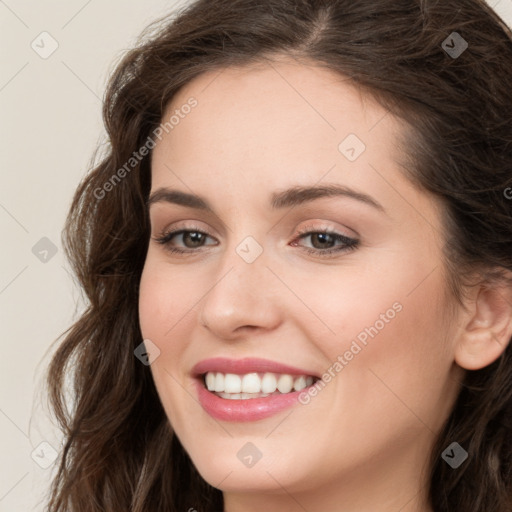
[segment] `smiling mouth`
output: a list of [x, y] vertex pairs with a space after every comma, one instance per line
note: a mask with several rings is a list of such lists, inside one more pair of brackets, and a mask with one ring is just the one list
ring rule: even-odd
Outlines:
[[273, 395], [283, 395], [301, 391], [315, 384], [319, 379], [318, 377], [309, 375], [294, 375], [283, 373], [277, 373], [269, 372], [263, 373], [251, 372], [253, 373], [240, 374], [216, 372], [208, 372], [201, 375], [200, 378], [205, 388], [213, 394], [221, 398], [235, 400], [243, 400], [267, 397]]

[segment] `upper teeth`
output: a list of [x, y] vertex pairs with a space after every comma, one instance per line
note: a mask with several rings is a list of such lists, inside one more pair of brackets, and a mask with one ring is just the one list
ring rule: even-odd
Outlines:
[[298, 376], [294, 376], [287, 374], [280, 374], [268, 373], [262, 374], [254, 373], [250, 373], [243, 375], [215, 372], [207, 372], [205, 379], [206, 386], [209, 391], [230, 393], [272, 393], [277, 390], [282, 393], [287, 393], [293, 390], [299, 391], [313, 384], [313, 377], [304, 375]]

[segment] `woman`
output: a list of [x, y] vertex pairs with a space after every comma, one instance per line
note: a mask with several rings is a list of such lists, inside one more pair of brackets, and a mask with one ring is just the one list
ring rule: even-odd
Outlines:
[[[482, 0], [463, 0], [456, 4], [438, 1], [198, 0], [172, 19], [162, 20], [147, 40], [124, 57], [110, 81], [103, 111], [111, 149], [77, 189], [64, 235], [68, 253], [90, 304], [57, 351], [48, 372], [51, 400], [67, 440], [49, 505], [49, 511], [307, 511], [500, 512], [512, 510], [512, 234], [510, 190], [512, 178], [512, 33]], [[74, 365], [73, 410], [65, 410], [64, 381], [70, 364]]]

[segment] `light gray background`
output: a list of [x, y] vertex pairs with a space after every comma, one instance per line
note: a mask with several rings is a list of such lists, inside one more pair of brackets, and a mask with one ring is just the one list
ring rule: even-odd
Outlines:
[[[41, 380], [51, 355], [50, 345], [77, 317], [81, 309], [80, 295], [69, 274], [69, 267], [63, 256], [60, 240], [61, 232], [74, 190], [89, 167], [94, 150], [104, 134], [101, 118], [101, 100], [108, 75], [123, 52], [134, 44], [141, 30], [151, 21], [178, 7], [187, 4], [187, 0], [108, 0], [80, 0], [54, 1], [0, 0], [0, 20], [1, 60], [0, 91], [1, 127], [0, 221], [2, 245], [0, 259], [0, 321], [2, 335], [0, 409], [0, 512], [43, 511], [43, 502], [55, 463], [43, 470], [31, 457], [43, 462], [51, 457], [45, 442], [60, 450], [60, 435], [46, 417]], [[41, 262], [31, 250], [42, 237], [47, 237], [57, 247], [57, 253], [46, 262]], [[512, 0], [491, 0], [490, 4], [512, 27]], [[58, 42], [58, 49], [45, 60], [30, 46], [34, 40], [39, 52], [49, 51], [51, 40], [39, 34], [46, 31]]]

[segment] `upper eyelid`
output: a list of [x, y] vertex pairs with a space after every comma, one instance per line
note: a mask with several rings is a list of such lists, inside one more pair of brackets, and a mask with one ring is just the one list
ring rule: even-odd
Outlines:
[[[342, 232], [343, 230], [338, 229], [331, 226], [314, 226], [308, 225], [297, 230], [295, 230], [296, 234], [302, 235], [304, 234], [329, 232], [329, 233], [342, 235], [346, 237], [351, 237], [353, 236]], [[160, 231], [161, 234], [171, 234], [169, 233], [177, 234], [184, 231], [187, 232], [200, 232], [205, 234], [213, 238], [216, 238], [216, 236], [212, 234], [210, 230], [197, 226], [179, 226], [171, 228], [165, 228]], [[355, 230], [350, 229], [351, 232]], [[354, 235], [359, 236], [357, 233]]]
[[[183, 231], [199, 231], [204, 233], [210, 236], [214, 236], [208, 228], [202, 227], [199, 224], [202, 222], [196, 220], [188, 221], [180, 221], [169, 224], [166, 224], [164, 228], [158, 229], [154, 229], [157, 231], [164, 234], [172, 232]], [[187, 222], [195, 223], [197, 224], [183, 225], [181, 224]], [[153, 232], [153, 226], [151, 226], [152, 230]]]
[[[203, 223], [203, 221], [194, 219], [190, 220], [176, 221], [159, 230], [162, 232], [167, 232], [181, 230], [192, 231], [196, 230], [199, 231], [203, 231], [211, 236], [214, 236], [208, 228], [201, 227], [199, 224]], [[332, 230], [336, 232], [340, 230], [348, 230], [353, 232], [355, 236], [359, 236], [356, 230], [347, 226], [339, 228], [327, 224], [334, 221], [328, 221], [316, 219], [316, 220], [301, 221], [306, 223], [306, 227], [301, 228], [297, 231], [311, 230], [312, 231], [321, 231]], [[188, 222], [193, 223], [189, 225], [181, 225], [182, 223], [186, 223]], [[153, 228], [156, 222], [151, 222], [151, 227]], [[168, 228], [169, 225], [173, 226], [172, 228]], [[175, 223], [178, 226], [174, 227]], [[316, 225], [313, 223], [319, 223]], [[351, 236], [347, 234], [346, 236]]]

